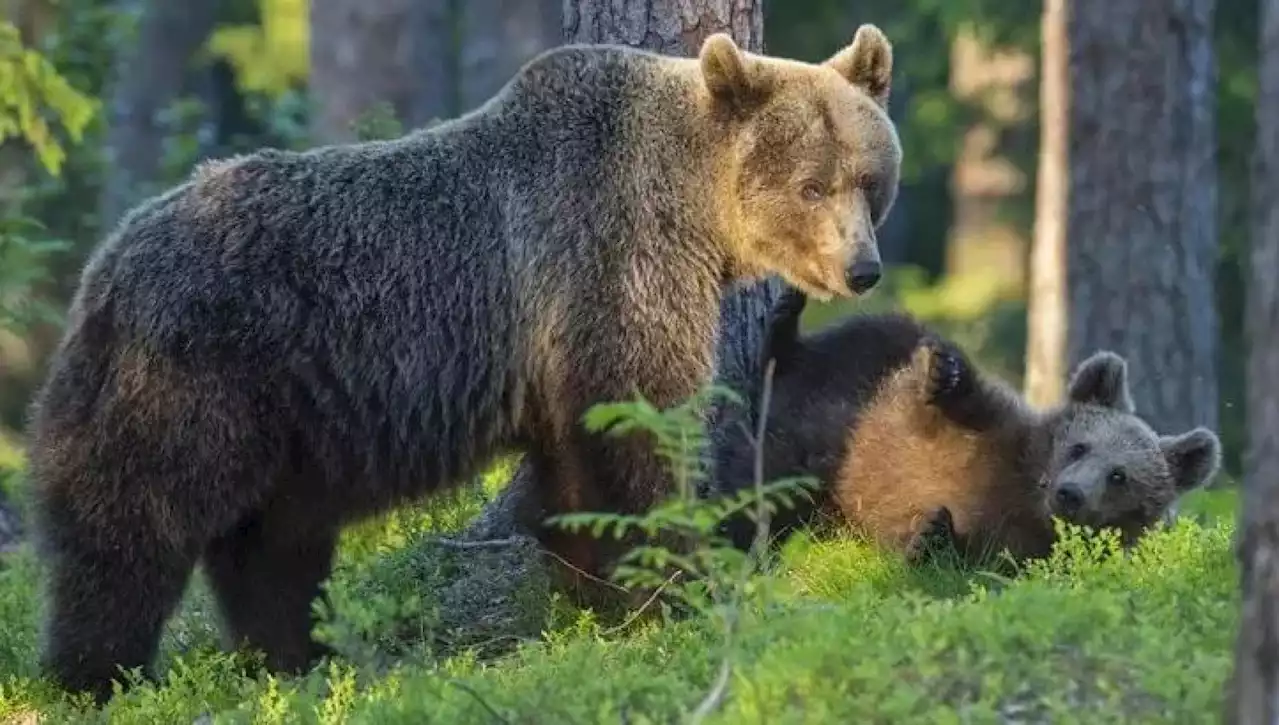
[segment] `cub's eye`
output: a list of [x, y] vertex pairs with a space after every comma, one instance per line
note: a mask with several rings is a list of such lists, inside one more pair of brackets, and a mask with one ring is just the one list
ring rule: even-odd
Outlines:
[[1108, 476], [1108, 482], [1110, 485], [1119, 486], [1124, 485], [1127, 481], [1127, 477], [1123, 470], [1117, 468], [1111, 471]]
[[1083, 443], [1074, 443], [1068, 450], [1068, 458], [1073, 461], [1081, 458], [1088, 453], [1088, 446]]
[[811, 181], [805, 183], [801, 189], [801, 195], [806, 201], [815, 202], [820, 201], [826, 196], [826, 191], [823, 185], [817, 182]]

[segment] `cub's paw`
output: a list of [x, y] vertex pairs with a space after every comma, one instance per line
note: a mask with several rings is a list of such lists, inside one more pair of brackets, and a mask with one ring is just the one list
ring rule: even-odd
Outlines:
[[905, 552], [908, 563], [918, 564], [928, 560], [930, 556], [953, 547], [955, 543], [955, 534], [954, 523], [951, 513], [946, 506], [935, 509], [923, 520], [909, 540]]
[[928, 386], [927, 396], [930, 404], [941, 405], [960, 399], [972, 390], [972, 371], [966, 357], [953, 343], [937, 338], [930, 338], [925, 343], [930, 355]]

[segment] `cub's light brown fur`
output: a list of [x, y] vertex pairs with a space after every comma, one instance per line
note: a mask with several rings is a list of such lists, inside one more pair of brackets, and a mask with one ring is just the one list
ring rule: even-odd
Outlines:
[[[1048, 437], [1019, 417], [979, 432], [950, 419], [942, 408], [931, 404], [933, 348], [923, 345], [914, 352], [909, 366], [893, 373], [882, 385], [848, 434], [844, 460], [831, 487], [829, 509], [843, 523], [891, 548], [909, 549], [940, 507], [949, 509], [956, 538], [971, 557], [1007, 548], [1016, 558], [1045, 554], [1053, 540], [1045, 494], [1039, 483], [1049, 445]], [[1008, 412], [1036, 416], [1030, 411], [1018, 411], [1014, 400], [1007, 400]]]
[[1053, 534], [1042, 525], [1047, 512], [1042, 489], [1026, 485], [1040, 457], [1026, 448], [1045, 444], [1015, 425], [997, 426], [981, 434], [950, 420], [940, 408], [930, 404], [932, 349], [921, 346], [913, 356], [910, 366], [894, 373], [881, 387], [854, 429], [849, 430], [846, 453], [830, 493], [831, 505], [841, 520], [887, 546], [905, 549], [939, 507], [951, 510], [955, 531], [980, 548], [1007, 546], [1016, 553], [1043, 552]]

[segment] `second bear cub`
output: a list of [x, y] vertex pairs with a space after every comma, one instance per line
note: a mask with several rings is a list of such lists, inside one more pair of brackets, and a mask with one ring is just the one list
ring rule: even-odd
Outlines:
[[[937, 540], [952, 544], [971, 561], [1004, 550], [1019, 560], [1047, 555], [1054, 541], [1053, 516], [1095, 528], [1115, 528], [1128, 544], [1161, 520], [1179, 497], [1205, 484], [1219, 468], [1220, 444], [1217, 435], [1202, 427], [1174, 436], [1160, 436], [1134, 412], [1124, 359], [1110, 352], [1098, 352], [1075, 369], [1063, 405], [1044, 410], [1034, 409], [1005, 383], [977, 371], [959, 348], [903, 315], [860, 315], [802, 340], [797, 323], [806, 299], [798, 292], [787, 292], [775, 310], [765, 352], [776, 364], [764, 449], [765, 481], [784, 476], [813, 475], [822, 485], [817, 507], [881, 544], [916, 557]], [[718, 480], [723, 490], [750, 485], [753, 451], [746, 438], [733, 438], [720, 452]], [[736, 544], [748, 545], [751, 525], [740, 521], [730, 528]], [[782, 520], [783, 529], [800, 522]]]

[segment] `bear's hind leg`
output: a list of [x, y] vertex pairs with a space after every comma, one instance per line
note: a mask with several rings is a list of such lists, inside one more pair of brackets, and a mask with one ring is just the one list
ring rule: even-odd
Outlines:
[[932, 561], [947, 551], [954, 551], [958, 545], [958, 539], [951, 512], [947, 507], [943, 506], [935, 509], [916, 525], [915, 530], [908, 536], [904, 551], [905, 557], [909, 564], [917, 565]]
[[121, 670], [141, 668], [145, 676], [155, 677], [151, 669], [164, 625], [181, 598], [196, 558], [151, 535], [136, 521], [131, 532], [123, 528], [113, 534], [130, 542], [96, 542], [86, 527], [48, 526], [45, 533], [54, 547], [47, 582], [48, 617], [41, 657], [41, 669], [63, 688], [75, 692], [90, 692], [100, 705], [111, 697], [113, 678], [125, 683]]
[[328, 648], [312, 640], [311, 629], [314, 622], [311, 603], [322, 593], [321, 584], [330, 573], [337, 535], [332, 529], [302, 531], [278, 514], [255, 513], [211, 542], [205, 552], [205, 567], [217, 598], [230, 644], [233, 648], [246, 646], [264, 653], [266, 667], [275, 672], [300, 673], [330, 652]]

